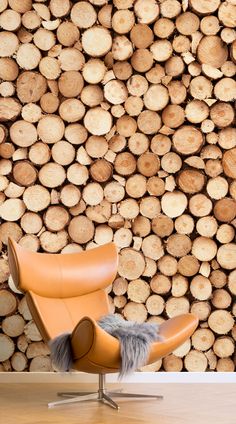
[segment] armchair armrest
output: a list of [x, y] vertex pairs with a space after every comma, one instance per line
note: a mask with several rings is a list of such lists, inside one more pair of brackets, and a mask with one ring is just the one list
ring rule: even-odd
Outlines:
[[71, 337], [71, 342], [74, 360], [78, 360], [85, 356], [87, 356], [89, 360], [98, 364], [107, 366], [113, 368], [118, 368], [120, 361], [120, 345], [119, 340], [109, 334], [105, 331], [98, 325], [96, 321], [89, 317], [83, 317], [79, 322], [73, 331]]

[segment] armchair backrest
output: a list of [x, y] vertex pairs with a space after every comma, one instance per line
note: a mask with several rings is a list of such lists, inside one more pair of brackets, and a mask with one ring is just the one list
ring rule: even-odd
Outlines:
[[10, 270], [15, 284], [18, 289], [24, 292], [31, 291], [38, 295], [50, 298], [67, 298], [87, 294], [106, 287], [112, 282], [116, 275], [117, 271], [117, 252], [115, 244], [111, 243], [86, 251], [76, 253], [60, 254], [40, 253], [31, 251], [22, 247], [11, 238], [8, 239], [8, 254]]
[[8, 254], [10, 270], [14, 282], [17, 288], [23, 292], [27, 292], [27, 301], [33, 317], [44, 339], [48, 340], [65, 331], [72, 331], [79, 320], [85, 315], [97, 319], [104, 314], [108, 313], [109, 309], [109, 305], [105, 288], [110, 285], [116, 276], [118, 263], [118, 256], [116, 247], [113, 242], [90, 250], [77, 253], [61, 254], [53, 254], [33, 252], [22, 247], [11, 238], [8, 239]]

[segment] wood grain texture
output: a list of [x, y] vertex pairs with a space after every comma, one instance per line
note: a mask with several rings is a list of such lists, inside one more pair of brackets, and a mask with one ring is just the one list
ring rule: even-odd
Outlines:
[[113, 410], [109, 407], [95, 402], [75, 404], [57, 407], [53, 409], [47, 410], [47, 402], [56, 399], [56, 391], [87, 391], [95, 389], [95, 385], [49, 384], [19, 384], [0, 384], [1, 405], [0, 410], [2, 419], [10, 424], [17, 422], [21, 424], [39, 423], [52, 424], [56, 423], [61, 424], [69, 421], [72, 424], [78, 424], [86, 422], [93, 424], [109, 424], [111, 421], [118, 424], [122, 421], [126, 424], [143, 424], [147, 422], [154, 424], [159, 421], [169, 424], [185, 424], [189, 422], [196, 424], [202, 423], [217, 424], [234, 424], [234, 410], [236, 390], [235, 384], [140, 384], [108, 385], [111, 389], [121, 387], [128, 392], [139, 392], [153, 394], [160, 394], [164, 396], [163, 400], [141, 400], [134, 399], [130, 400], [115, 398], [121, 407], [118, 412]]

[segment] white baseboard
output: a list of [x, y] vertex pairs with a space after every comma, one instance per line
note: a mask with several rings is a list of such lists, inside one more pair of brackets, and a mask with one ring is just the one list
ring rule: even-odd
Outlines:
[[[236, 383], [236, 373], [226, 372], [150, 372], [136, 372], [129, 376], [124, 378], [121, 383], [147, 383], [145, 384], [154, 383], [158, 384], [167, 383]], [[79, 372], [62, 373], [40, 372], [19, 372], [21, 373], [13, 372], [0, 372], [0, 384], [13, 383], [93, 383], [97, 383], [98, 378], [97, 375]], [[109, 383], [118, 383], [118, 374], [108, 374], [106, 380]]]

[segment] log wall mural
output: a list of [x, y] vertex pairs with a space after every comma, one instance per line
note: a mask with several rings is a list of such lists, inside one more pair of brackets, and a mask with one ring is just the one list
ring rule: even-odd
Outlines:
[[154, 371], [235, 371], [236, 263], [236, 130], [235, 126], [236, 72], [236, 1], [206, 0], [98, 0], [80, 1], [58, 0], [0, 0], [0, 249], [0, 371], [49, 371], [53, 369], [48, 351], [30, 315], [24, 296], [16, 292], [9, 274], [7, 255], [7, 239], [9, 235], [23, 246], [34, 251], [56, 253], [78, 252], [114, 240], [119, 250], [119, 272], [109, 292], [111, 309], [131, 320], [160, 322], [190, 310], [199, 316], [200, 324], [190, 340], [165, 359], [142, 369]]

